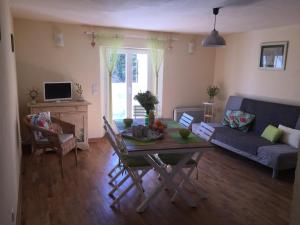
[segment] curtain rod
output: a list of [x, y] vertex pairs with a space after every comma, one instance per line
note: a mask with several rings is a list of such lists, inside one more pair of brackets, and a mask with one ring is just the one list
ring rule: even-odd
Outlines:
[[[84, 34], [87, 34], [85, 35], [90, 36], [95, 35], [96, 37], [113, 38], [117, 37], [118, 35], [119, 34], [111, 35], [104, 35], [97, 32], [87, 31], [85, 31]], [[139, 39], [146, 40], [152, 37], [143, 36], [139, 35], [122, 35], [122, 37], [130, 39]], [[168, 38], [157, 38], [158, 40], [163, 41], [176, 41], [180, 40], [178, 38], [170, 37]]]

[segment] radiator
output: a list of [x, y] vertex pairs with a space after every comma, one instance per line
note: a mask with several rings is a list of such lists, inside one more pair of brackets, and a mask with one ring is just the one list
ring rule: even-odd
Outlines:
[[202, 106], [198, 106], [200, 107], [176, 107], [173, 111], [173, 119], [178, 122], [183, 113], [186, 113], [194, 117], [194, 119], [193, 123], [198, 123], [202, 121], [203, 121], [204, 114], [204, 110]]

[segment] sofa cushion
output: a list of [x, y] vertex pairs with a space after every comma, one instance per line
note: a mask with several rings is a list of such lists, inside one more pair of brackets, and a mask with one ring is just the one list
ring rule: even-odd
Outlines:
[[227, 110], [227, 111], [224, 118], [223, 124], [224, 126], [228, 126], [232, 128], [241, 130], [242, 131], [247, 132], [251, 124], [255, 117], [255, 115], [243, 112], [244, 111], [236, 110]]
[[59, 138], [60, 143], [64, 143], [68, 141], [74, 137], [73, 134], [61, 134], [60, 133]]
[[[30, 118], [30, 121], [33, 126], [37, 126], [44, 129], [50, 129], [51, 123], [51, 119], [50, 112], [40, 112], [40, 113], [29, 115], [28, 118]], [[45, 138], [42, 133], [38, 131], [34, 131], [34, 137], [36, 141], [39, 141], [39, 139], [43, 139]]]
[[223, 117], [224, 117], [227, 110], [240, 110], [241, 105], [244, 98], [239, 96], [230, 96], [228, 99], [227, 103], [226, 104]]
[[242, 151], [255, 155], [257, 154], [257, 150], [259, 147], [264, 146], [273, 145], [273, 143], [257, 135], [253, 132], [247, 132], [249, 133], [242, 132], [238, 130], [229, 128], [230, 127], [216, 127], [212, 138], [231, 146]]
[[261, 136], [262, 137], [272, 142], [272, 143], [276, 143], [281, 137], [283, 135], [283, 131], [280, 129], [278, 129], [278, 128], [271, 125], [270, 125], [266, 127]]
[[299, 149], [300, 145], [300, 130], [294, 129], [281, 125], [279, 125], [278, 129], [282, 130], [283, 134], [281, 140], [282, 142], [291, 146], [292, 147]]
[[260, 135], [267, 126], [271, 124], [276, 127], [280, 124], [290, 127], [295, 128], [298, 118], [300, 114], [300, 107], [298, 106], [287, 105], [275, 103], [261, 101], [249, 99], [244, 99], [241, 105], [241, 110], [255, 115], [256, 117], [252, 127], [252, 129], [256, 134]]

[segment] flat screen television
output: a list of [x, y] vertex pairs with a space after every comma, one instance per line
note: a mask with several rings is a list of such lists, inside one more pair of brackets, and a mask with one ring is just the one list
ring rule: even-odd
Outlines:
[[72, 98], [72, 83], [70, 82], [44, 82], [44, 101], [54, 101], [71, 100]]

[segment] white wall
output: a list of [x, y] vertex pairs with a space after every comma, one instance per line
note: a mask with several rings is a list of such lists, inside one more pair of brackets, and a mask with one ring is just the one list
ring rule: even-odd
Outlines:
[[20, 168], [21, 157], [19, 127], [19, 120], [16, 76], [15, 57], [11, 50], [11, 43], [10, 36], [13, 32], [12, 21], [8, 5], [8, 0], [0, 0], [0, 18], [1, 36], [2, 40], [0, 42], [0, 106], [0, 138], [1, 142], [0, 149], [0, 224], [7, 225], [12, 224], [16, 224], [16, 222], [12, 222], [12, 211], [14, 212], [14, 216], [16, 217], [18, 202]]
[[[227, 46], [221, 49], [217, 49], [216, 56], [214, 79], [214, 83], [218, 84], [221, 88], [221, 94], [218, 98], [218, 102], [220, 106], [218, 117], [220, 117], [227, 99], [231, 95], [239, 95], [272, 101], [300, 105], [300, 28], [300, 24], [294, 26], [290, 26], [271, 29], [261, 30], [229, 35], [226, 36]], [[269, 42], [272, 41], [289, 41], [286, 70], [282, 71], [277, 71], [263, 70], [258, 67], [259, 63], [260, 45], [263, 42]], [[293, 205], [292, 214], [292, 225], [298, 225], [300, 220], [300, 160], [298, 160], [298, 165], [295, 180]], [[297, 157], [300, 159], [300, 155]]]
[[[48, 22], [43, 22], [19, 19], [15, 19], [16, 45], [16, 53], [19, 90], [19, 98], [21, 113], [22, 116], [28, 112], [26, 104], [29, 100], [28, 95], [28, 89], [32, 87], [39, 88], [42, 92], [42, 85], [43, 81], [50, 80], [54, 81], [67, 80], [76, 81], [83, 85], [85, 99], [91, 103], [89, 107], [89, 138], [100, 137], [100, 90], [92, 96], [91, 89], [92, 84], [100, 84], [100, 63], [99, 48], [90, 46], [90, 41], [83, 32], [93, 28], [78, 25], [64, 24], [55, 24]], [[165, 52], [163, 91], [163, 117], [172, 117], [172, 111], [174, 107], [181, 106], [200, 105], [206, 98], [205, 88], [213, 82], [215, 50], [202, 48], [198, 47], [197, 51], [191, 55], [187, 52], [187, 43], [195, 37], [191, 35], [174, 35], [179, 40], [173, 42], [173, 49]], [[127, 35], [135, 35], [149, 37], [158, 34], [144, 31], [126, 30], [119, 29], [117, 30], [97, 27], [92, 30], [100, 32], [110, 32], [119, 33]], [[135, 39], [124, 39], [124, 47], [147, 48], [147, 40]], [[53, 29], [58, 29], [64, 34], [65, 44], [63, 48], [56, 47], [53, 41]], [[158, 35], [167, 37], [168, 34], [162, 33]], [[197, 38], [197, 44], [200, 45], [200, 37]]]
[[[299, 61], [300, 55], [300, 25], [253, 31], [249, 32], [227, 35], [226, 38], [227, 46], [221, 49], [217, 49], [216, 53], [216, 57], [214, 78], [214, 82], [221, 86], [221, 94], [218, 99], [224, 102], [229, 96], [236, 94], [260, 99], [300, 105], [300, 90], [299, 86], [300, 82], [300, 65]], [[272, 41], [289, 41], [286, 70], [280, 71], [274, 71], [259, 69], [260, 44], [263, 42], [270, 42]]]

